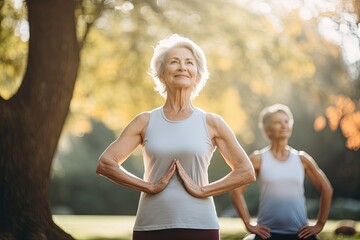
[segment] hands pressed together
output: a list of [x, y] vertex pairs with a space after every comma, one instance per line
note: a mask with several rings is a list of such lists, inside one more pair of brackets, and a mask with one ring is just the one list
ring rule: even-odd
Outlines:
[[174, 159], [168, 170], [163, 177], [159, 179], [156, 183], [152, 184], [149, 193], [155, 194], [160, 192], [164, 190], [168, 184], [173, 175], [174, 175], [175, 171], [177, 171], [182, 181], [182, 183], [187, 192], [191, 195], [195, 197], [200, 198], [204, 197], [204, 194], [201, 187], [195, 184], [195, 183], [192, 179], [186, 172], [179, 161], [180, 160]]

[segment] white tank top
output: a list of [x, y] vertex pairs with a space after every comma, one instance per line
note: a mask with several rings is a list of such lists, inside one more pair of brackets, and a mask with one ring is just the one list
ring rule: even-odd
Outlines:
[[304, 168], [301, 162], [298, 151], [291, 148], [289, 150], [289, 156], [287, 160], [283, 161], [277, 160], [273, 155], [269, 148], [262, 149], [261, 160], [261, 165], [259, 174], [260, 190], [260, 202], [258, 220], [259, 224], [269, 227], [273, 233], [286, 234], [296, 234], [300, 228], [308, 223], [305, 204], [304, 189]]
[[[166, 173], [174, 158], [178, 159], [188, 174], [198, 185], [203, 186], [208, 184], [208, 168], [215, 148], [212, 143], [207, 130], [206, 121], [206, 113], [196, 107], [193, 112], [188, 118], [180, 121], [172, 121], [167, 119], [163, 112], [163, 108], [161, 107], [151, 111], [149, 121], [145, 135], [143, 151], [144, 169], [144, 180], [150, 182], [156, 182]], [[163, 191], [157, 194], [153, 194], [141, 193], [134, 229], [136, 231], [156, 230], [174, 228], [207, 229], [219, 229], [219, 225], [214, 203], [213, 197], [201, 198], [196, 198], [187, 193], [180, 181], [178, 174], [175, 173], [168, 185]]]

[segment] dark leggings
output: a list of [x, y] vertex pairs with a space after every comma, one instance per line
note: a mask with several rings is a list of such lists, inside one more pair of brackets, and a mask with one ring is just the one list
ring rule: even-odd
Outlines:
[[[279, 234], [271, 233], [271, 237], [265, 240], [300, 240], [297, 236], [296, 234]], [[311, 236], [311, 237], [305, 239], [301, 239], [302, 240], [317, 240], [319, 239], [315, 236]], [[257, 234], [254, 240], [264, 240], [259, 236]]]
[[133, 234], [133, 240], [219, 240], [219, 230], [217, 229], [164, 229], [164, 230], [142, 231], [134, 231]]

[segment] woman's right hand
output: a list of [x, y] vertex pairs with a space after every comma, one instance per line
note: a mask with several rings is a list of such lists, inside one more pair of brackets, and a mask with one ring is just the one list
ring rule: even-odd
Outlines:
[[257, 235], [264, 239], [267, 239], [271, 237], [270, 230], [270, 228], [260, 225], [259, 224], [253, 225], [249, 223], [250, 224], [246, 224], [246, 228], [248, 231]]
[[148, 193], [152, 194], [156, 194], [164, 190], [170, 181], [170, 180], [174, 174], [176, 169], [175, 161], [173, 161], [165, 175], [156, 182], [152, 184], [151, 185]]

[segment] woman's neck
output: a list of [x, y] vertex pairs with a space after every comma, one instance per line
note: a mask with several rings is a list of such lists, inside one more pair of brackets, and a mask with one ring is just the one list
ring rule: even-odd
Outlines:
[[189, 90], [185, 89], [178, 89], [175, 91], [168, 90], [167, 98], [165, 104], [164, 103], [164, 108], [169, 108], [173, 110], [174, 111], [178, 112], [191, 109], [193, 110], [192, 102], [191, 101], [190, 97], [191, 93]]
[[287, 143], [287, 141], [281, 141], [279, 142], [272, 142], [270, 148], [271, 151], [275, 158], [279, 160], [285, 160], [288, 158], [289, 154], [289, 148], [290, 148]]
[[184, 94], [171, 94], [170, 96], [169, 94], [163, 107], [163, 110], [166, 117], [171, 120], [181, 120], [186, 118], [190, 116], [194, 109], [194, 107], [189, 97], [188, 96], [184, 96]]

